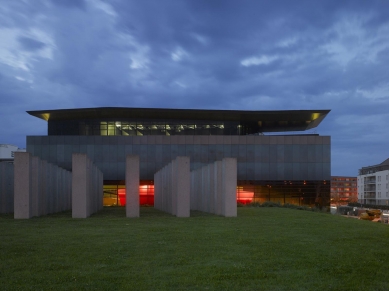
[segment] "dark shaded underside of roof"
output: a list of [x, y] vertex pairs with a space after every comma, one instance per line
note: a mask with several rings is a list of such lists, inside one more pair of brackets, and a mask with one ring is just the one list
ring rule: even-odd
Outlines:
[[193, 109], [177, 109], [141, 108], [104, 107], [100, 108], [61, 109], [55, 110], [26, 111], [31, 115], [47, 121], [70, 120], [78, 120], [93, 119], [97, 120], [112, 119], [121, 119], [164, 120], [175, 120], [222, 121], [229, 122], [234, 121], [243, 124], [255, 124], [261, 128], [262, 132], [271, 131], [301, 131], [317, 127], [331, 110], [285, 110], [253, 111], [231, 110], [215, 110]]

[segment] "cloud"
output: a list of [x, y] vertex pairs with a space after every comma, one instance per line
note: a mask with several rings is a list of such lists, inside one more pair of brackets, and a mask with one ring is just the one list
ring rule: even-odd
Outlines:
[[254, 66], [261, 65], [265, 65], [269, 64], [278, 58], [275, 56], [268, 56], [264, 55], [260, 57], [252, 57], [245, 59], [240, 62], [242, 66], [248, 67], [251, 66], [256, 65]]
[[176, 62], [180, 61], [185, 57], [188, 55], [182, 48], [178, 47], [171, 53], [171, 56], [172, 60]]

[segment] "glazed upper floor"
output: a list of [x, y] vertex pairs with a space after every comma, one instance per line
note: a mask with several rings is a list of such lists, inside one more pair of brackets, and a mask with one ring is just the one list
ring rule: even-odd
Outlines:
[[103, 108], [63, 109], [56, 110], [28, 111], [29, 114], [48, 121], [48, 135], [79, 135], [112, 136], [177, 135], [255, 135], [270, 132], [304, 131], [317, 127], [331, 110], [298, 110], [262, 111], [214, 110], [184, 109], [124, 108], [103, 107]]

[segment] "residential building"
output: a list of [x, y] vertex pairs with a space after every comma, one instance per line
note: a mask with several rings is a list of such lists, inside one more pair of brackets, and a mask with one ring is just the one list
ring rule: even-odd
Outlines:
[[364, 204], [385, 205], [389, 205], [389, 158], [379, 164], [371, 166], [363, 167], [359, 170], [359, 174], [357, 178], [358, 190], [358, 201]]
[[23, 149], [16, 147], [18, 146], [7, 144], [0, 144], [0, 162], [3, 161], [13, 161], [14, 159], [14, 152], [16, 152], [20, 151], [25, 152], [26, 150], [27, 149]]
[[357, 181], [357, 177], [341, 176], [331, 176], [331, 204], [340, 205], [347, 205], [348, 203], [357, 202], [358, 200]]

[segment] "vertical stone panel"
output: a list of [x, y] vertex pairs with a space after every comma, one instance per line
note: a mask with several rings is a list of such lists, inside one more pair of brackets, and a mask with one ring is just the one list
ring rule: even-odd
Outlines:
[[37, 157], [32, 156], [31, 159], [31, 217], [40, 215], [39, 210], [39, 204], [41, 203], [40, 198], [40, 176], [41, 172], [40, 165], [41, 164], [39, 158]]
[[127, 155], [126, 160], [126, 217], [140, 217], [139, 196], [139, 156]]
[[14, 170], [14, 219], [28, 219], [32, 217], [31, 206], [31, 154], [27, 152], [15, 152], [14, 165], [15, 169]]
[[40, 185], [41, 183], [40, 192], [40, 199], [41, 203], [39, 205], [39, 214], [40, 216], [45, 215], [48, 213], [48, 205], [47, 190], [48, 186], [47, 182], [48, 174], [48, 163], [45, 161], [41, 161], [41, 166]]
[[86, 154], [73, 154], [72, 157], [72, 218], [85, 218], [89, 216], [87, 212], [87, 175]]
[[154, 174], [155, 181], [154, 182], [154, 208], [170, 213], [179, 217], [190, 217], [190, 162], [189, 157], [177, 157], [176, 159]]
[[70, 189], [70, 181], [67, 177], [71, 173], [59, 167], [41, 160], [37, 157], [32, 156], [29, 152], [15, 153], [15, 167], [14, 184], [18, 193], [15, 192], [14, 200], [16, 204], [14, 207], [14, 218], [30, 218], [34, 216], [39, 216], [62, 211], [70, 209], [70, 205], [66, 202], [68, 194], [66, 193], [66, 189]]
[[176, 162], [175, 180], [176, 194], [176, 217], [190, 217], [190, 157], [177, 157]]
[[218, 215], [222, 215], [222, 190], [223, 192], [222, 185], [222, 163], [221, 161], [217, 161], [213, 164], [215, 165], [214, 170], [214, 179], [215, 177], [214, 185], [215, 205], [215, 214]]
[[222, 171], [223, 203], [222, 205], [223, 209], [223, 215], [227, 217], [237, 217], [237, 203], [236, 199], [237, 179], [237, 163], [236, 159], [232, 158], [224, 158], [222, 161], [222, 165], [223, 173]]
[[237, 160], [234, 158], [225, 158], [221, 161], [217, 161], [212, 164], [207, 165], [199, 169], [192, 171], [191, 176], [192, 181], [191, 182], [193, 191], [191, 193], [191, 201], [195, 202], [191, 205], [191, 209], [226, 216], [237, 216], [236, 190], [237, 184]]
[[103, 179], [101, 171], [99, 170], [85, 154], [73, 154], [72, 159], [72, 218], [85, 218], [89, 216], [102, 208], [102, 197]]

